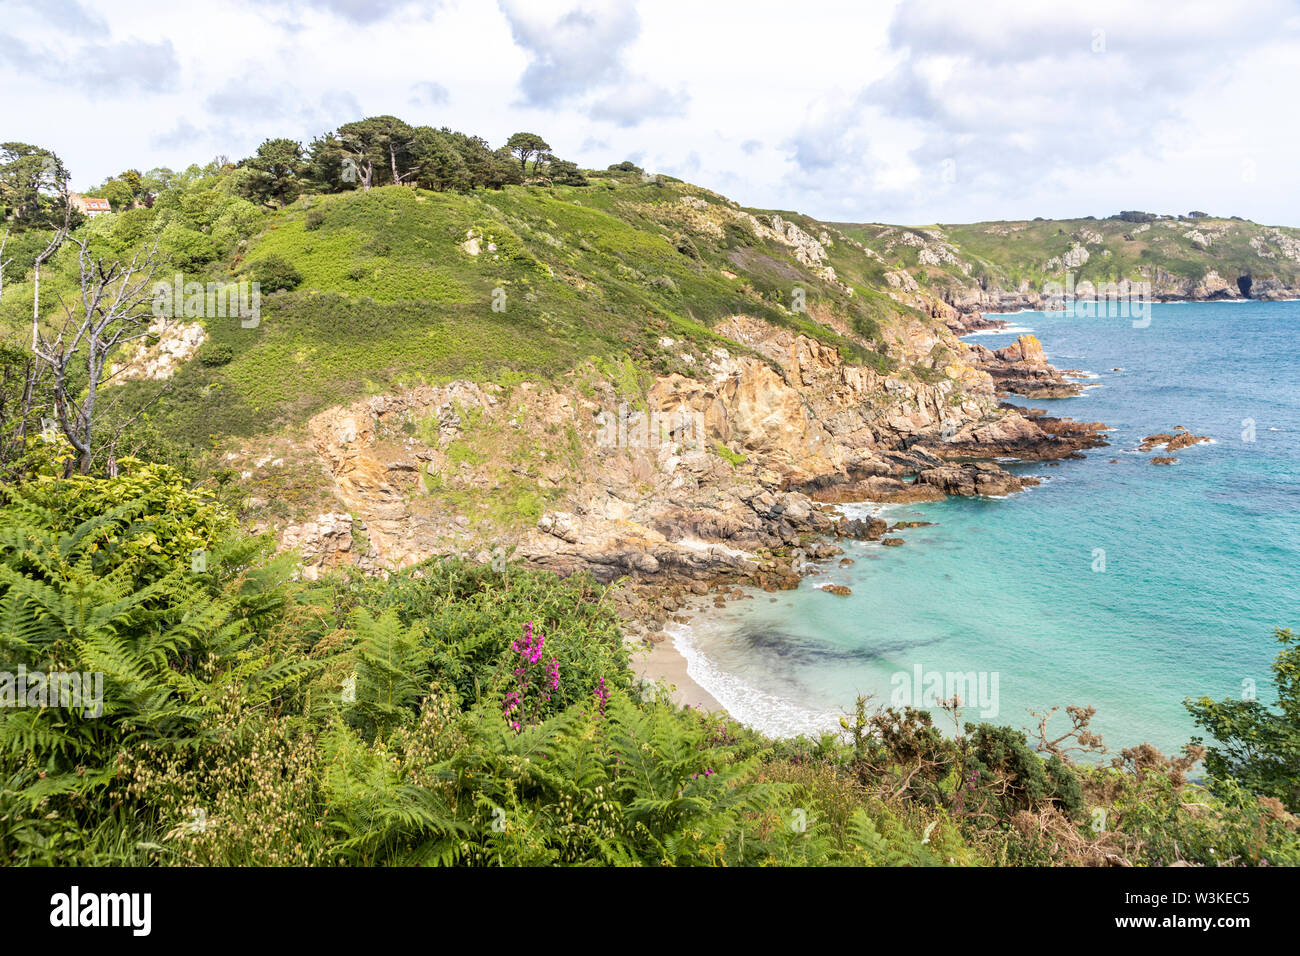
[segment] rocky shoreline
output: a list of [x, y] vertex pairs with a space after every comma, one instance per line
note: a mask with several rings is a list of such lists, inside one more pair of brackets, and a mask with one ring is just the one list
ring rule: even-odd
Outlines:
[[[299, 549], [307, 578], [344, 563], [378, 574], [439, 556], [460, 555], [483, 563], [500, 560], [560, 573], [590, 572], [601, 582], [622, 581], [614, 593], [630, 640], [655, 643], [691, 602], [741, 600], [743, 586], [774, 591], [798, 586], [802, 561], [836, 558], [845, 538], [902, 544], [882, 519], [840, 519], [834, 506], [848, 502], [892, 503], [1013, 494], [1039, 483], [1039, 478], [1007, 472], [996, 459], [1056, 463], [1105, 444], [1106, 425], [1052, 416], [999, 401], [1010, 393], [1048, 398], [1080, 393], [1049, 362], [1032, 334], [996, 352], [963, 342], [947, 328], [917, 320], [898, 343], [897, 372], [848, 363], [837, 349], [805, 334], [739, 314], [714, 330], [748, 350], [743, 355], [662, 339], [662, 347], [699, 372], [663, 375], [649, 384], [642, 409], [630, 412], [611, 382], [501, 385], [459, 381], [371, 398], [321, 413], [308, 422], [305, 437], [228, 461], [249, 479], [275, 467], [312, 477], [333, 508], [279, 529], [281, 546]], [[509, 479], [521, 488], [551, 489], [548, 505], [531, 523], [489, 527], [448, 506], [458, 500], [489, 500], [502, 480], [499, 463], [519, 448], [542, 449], [511, 466]], [[658, 441], [624, 441], [645, 431], [601, 427], [619, 409], [618, 415], [647, 415], [665, 426]], [[568, 433], [571, 453], [561, 455], [555, 436]], [[694, 434], [676, 423], [696, 423]]]
[[[943, 303], [955, 312], [955, 316], [945, 316], [949, 326], [956, 334], [966, 335], [976, 331], [989, 331], [999, 328], [1001, 320], [988, 320], [987, 315], [1024, 312], [1061, 311], [1061, 300], [1028, 289], [1014, 290], [968, 288], [948, 292]], [[1210, 270], [1200, 280], [1178, 277], [1159, 269], [1151, 284], [1150, 300], [1158, 303], [1244, 301], [1287, 301], [1300, 299], [1300, 288], [1289, 286], [1269, 278], [1252, 278], [1249, 296], [1242, 294], [1235, 278], [1227, 279]], [[1078, 294], [1075, 301], [1093, 303], [1106, 301], [1105, 295]]]

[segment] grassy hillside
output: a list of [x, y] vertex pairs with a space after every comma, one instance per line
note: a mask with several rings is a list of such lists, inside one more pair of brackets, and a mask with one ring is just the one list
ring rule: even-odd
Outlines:
[[1231, 283], [1239, 276], [1251, 276], [1254, 283], [1269, 279], [1292, 289], [1300, 285], [1300, 230], [1287, 227], [1269, 227], [1246, 221], [1205, 217], [1196, 219], [1161, 218], [1144, 224], [1113, 219], [1040, 220], [906, 227], [872, 224], [840, 224], [841, 230], [881, 255], [890, 267], [911, 271], [922, 284], [938, 289], [979, 287], [1040, 291], [1046, 282], [1061, 282], [1068, 270], [1077, 281], [1103, 282], [1150, 279], [1159, 271], [1198, 282], [1212, 269]]
[[[294, 288], [263, 296], [261, 325], [250, 330], [231, 318], [201, 318], [208, 338], [199, 356], [178, 371], [161, 417], [175, 436], [243, 435], [288, 426], [329, 405], [397, 386], [465, 378], [502, 381], [523, 377], [552, 378], [589, 360], [631, 361], [644, 372], [699, 374], [658, 342], [663, 337], [744, 349], [711, 333], [710, 325], [737, 312], [759, 316], [833, 344], [849, 359], [882, 368], [893, 367], [885, 337], [889, 328], [919, 315], [880, 292], [879, 266], [852, 246], [824, 237], [838, 282], [827, 282], [782, 242], [760, 237], [734, 202], [679, 182], [610, 174], [585, 187], [518, 186], [461, 194], [397, 187], [302, 197], [282, 210], [265, 213], [223, 255], [184, 275], [186, 279], [257, 279], [268, 261], [287, 260], [302, 278]], [[97, 218], [89, 227], [109, 248], [130, 228], [137, 245], [173, 225], [129, 222], [135, 212]], [[15, 290], [2, 311], [12, 332], [20, 335], [31, 300]], [[792, 218], [813, 233], [826, 228], [802, 217]], [[70, 279], [71, 255], [62, 255], [65, 286]], [[793, 301], [796, 287], [804, 291], [806, 312]], [[148, 382], [125, 386], [144, 394]]]
[[[702, 375], [709, 348], [746, 349], [719, 335], [720, 320], [744, 313], [814, 337], [848, 360], [928, 382], [943, 375], [936, 304], [915, 288], [942, 293], [988, 284], [1035, 282], [1062, 269], [1166, 268], [1184, 278], [1249, 256], [1290, 269], [1292, 233], [1219, 222], [984, 224], [931, 230], [852, 225], [843, 229], [786, 211], [762, 211], [634, 168], [566, 177], [586, 184], [346, 190], [301, 176], [285, 206], [248, 188], [255, 165], [187, 169], [154, 194], [76, 227], [94, 255], [126, 261], [156, 247], [183, 282], [257, 281], [265, 287], [259, 322], [247, 328], [238, 316], [187, 315], [206, 334], [198, 350], [158, 380], [129, 380], [101, 391], [100, 436], [131, 425], [140, 430], [71, 477], [63, 450], [24, 429], [50, 412], [31, 365], [32, 278], [25, 264], [46, 241], [34, 224], [8, 250], [0, 303], [0, 644], [20, 669], [97, 673], [98, 700], [89, 709], [53, 705], [0, 707], [0, 859], [11, 864], [615, 865], [1300, 864], [1295, 814], [1300, 798], [1287, 762], [1297, 752], [1295, 673], [1300, 655], [1290, 631], [1277, 632], [1278, 715], [1257, 702], [1200, 700], [1187, 705], [1211, 747], [1166, 758], [1147, 747], [1124, 750], [1108, 767], [1070, 759], [1097, 755], [1091, 709], [1068, 708], [1066, 731], [963, 723], [955, 702], [948, 711], [960, 732], [943, 734], [926, 711], [873, 709], [865, 698], [832, 734], [773, 740], [725, 717], [680, 707], [629, 670], [627, 615], [649, 608], [630, 583], [429, 556], [512, 542], [495, 531], [534, 527], [553, 502], [564, 501], [571, 481], [608, 485], [589, 500], [612, 505], [589, 538], [606, 550], [651, 553], [648, 530], [747, 544], [741, 514], [763, 517], [791, 547], [811, 502], [758, 485], [719, 461], [646, 479], [648, 455], [611, 456], [602, 470], [564, 414], [549, 416], [541, 391], [517, 387], [489, 406], [414, 402], [375, 425], [373, 453], [352, 455], [336, 474], [302, 432], [317, 411], [409, 385], [464, 379], [514, 384], [573, 379], [632, 400], [654, 374]], [[41, 319], [51, 327], [79, 301], [76, 243], [66, 243], [42, 273]], [[372, 557], [370, 543], [409, 527], [423, 537], [396, 544], [391, 574], [324, 562], [344, 552]], [[778, 409], [760, 393], [747, 413], [764, 428], [803, 415], [806, 391]], [[646, 513], [622, 507], [653, 488], [667, 532], [639, 524]], [[358, 443], [364, 417], [339, 416], [336, 449]], [[872, 409], [879, 382], [831, 396]], [[460, 143], [485, 177], [495, 155], [472, 141]], [[716, 446], [732, 467], [768, 454]], [[314, 516], [280, 539], [272, 526]], [[1191, 782], [1189, 769], [1206, 756], [1207, 778]], [[343, 478], [366, 510], [345, 502]]]
[[[262, 280], [265, 293], [257, 328], [245, 328], [234, 318], [200, 318], [208, 341], [170, 380], [166, 398], [149, 412], [162, 434], [198, 452], [229, 437], [269, 433], [301, 424], [322, 408], [421, 382], [554, 380], [581, 368], [632, 368], [631, 382], [672, 372], [703, 374], [664, 339], [739, 352], [746, 347], [718, 337], [712, 328], [728, 315], [751, 314], [834, 345], [847, 360], [909, 375], [905, 328], [917, 322], [935, 325], [919, 292], [969, 307], [972, 294], [1039, 290], [1070, 272], [1078, 282], [1167, 277], [1197, 282], [1213, 269], [1230, 284], [1244, 274], [1257, 283], [1300, 287], [1300, 229], [1274, 229], [1232, 219], [1030, 221], [930, 227], [824, 223], [793, 212], [745, 209], [720, 194], [638, 170], [587, 172], [586, 185], [508, 185], [501, 189], [439, 191], [392, 185], [366, 191], [306, 192], [281, 209], [258, 205], [246, 197], [238, 167], [191, 169], [145, 208], [128, 209], [88, 221], [81, 229], [98, 253], [127, 258], [157, 242], [169, 261], [162, 275], [181, 273], [186, 281]], [[18, 234], [0, 312], [0, 337], [18, 345], [29, 335], [30, 277], [20, 266], [41, 237]], [[76, 249], [67, 245], [46, 270], [43, 309], [53, 316], [59, 298], [75, 299]], [[129, 412], [158, 393], [155, 382], [126, 382], [118, 393]], [[271, 285], [268, 270], [289, 268], [293, 280]]]

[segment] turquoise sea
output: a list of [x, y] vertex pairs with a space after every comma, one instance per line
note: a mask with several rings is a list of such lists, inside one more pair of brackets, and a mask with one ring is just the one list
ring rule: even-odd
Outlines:
[[[1300, 302], [1155, 304], [1148, 327], [1134, 329], [1132, 318], [1023, 313], [1005, 316], [1014, 330], [974, 340], [996, 349], [1027, 329], [1038, 335], [1052, 364], [1096, 374], [1080, 398], [1031, 403], [1057, 414], [1111, 425], [1110, 447], [1088, 450], [1086, 460], [1008, 466], [1047, 479], [1044, 485], [1004, 499], [956, 499], [925, 505], [845, 506], [936, 525], [900, 532], [904, 547], [852, 542], [845, 549], [854, 565], [825, 562], [794, 591], [754, 596], [700, 616], [673, 633], [691, 675], [738, 718], [777, 734], [834, 727], [859, 694], [874, 694], [879, 702], [934, 704], [934, 676], [973, 674], [984, 683], [967, 687], [965, 718], [1032, 727], [1029, 709], [1082, 704], [1098, 709], [1093, 724], [1112, 751], [1145, 741], [1172, 752], [1196, 731], [1181, 703], [1187, 696], [1238, 697], [1253, 692], [1271, 702], [1270, 665], [1277, 648], [1272, 629], [1300, 625]], [[1178, 465], [1157, 468], [1136, 447], [1142, 436], [1180, 425], [1215, 441], [1177, 451]], [[837, 597], [818, 590], [826, 582], [849, 585], [851, 597]]]

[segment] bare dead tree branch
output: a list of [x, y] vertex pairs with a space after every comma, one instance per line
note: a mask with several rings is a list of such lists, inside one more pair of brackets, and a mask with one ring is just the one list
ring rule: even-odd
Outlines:
[[[157, 243], [145, 253], [137, 252], [127, 263], [93, 255], [88, 240], [63, 234], [65, 239], [78, 247], [79, 301], [70, 304], [59, 295], [58, 303], [63, 315], [61, 320], [42, 329], [40, 302], [40, 268], [57, 247], [58, 236], [36, 261], [32, 332], [32, 352], [49, 365], [53, 376], [53, 398], [58, 425], [76, 452], [76, 469], [85, 475], [91, 468], [99, 391], [105, 381], [109, 360], [124, 344], [148, 334], [155, 318], [152, 307], [154, 277], [162, 262]], [[69, 375], [76, 365], [84, 363], [86, 377], [84, 388], [74, 389]]]
[[3, 259], [5, 247], [9, 238], [9, 230], [6, 229], [2, 238], [0, 236], [0, 300], [3, 296], [4, 280], [4, 271], [13, 260], [12, 257], [8, 259]]

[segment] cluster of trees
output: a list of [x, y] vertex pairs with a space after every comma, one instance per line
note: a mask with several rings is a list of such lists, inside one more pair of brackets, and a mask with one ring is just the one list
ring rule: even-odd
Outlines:
[[118, 212], [134, 208], [151, 208], [157, 197], [176, 183], [177, 175], [172, 169], [161, 167], [142, 173], [136, 169], [130, 169], [109, 178], [101, 185], [86, 192], [87, 196], [107, 199], [113, 211]]
[[1141, 211], [1131, 210], [1127, 210], [1111, 216], [1107, 218], [1133, 223], [1146, 223], [1155, 221], [1160, 218], [1158, 215]]
[[57, 155], [48, 149], [19, 142], [0, 143], [0, 219], [5, 220], [8, 229], [19, 231], [34, 228], [49, 228], [56, 224], [62, 224], [68, 215], [68, 190], [69, 172]]
[[[67, 222], [74, 227], [82, 222], [80, 215], [69, 207], [69, 171], [57, 154], [46, 148], [19, 142], [0, 143], [0, 219], [4, 219], [13, 233], [29, 229], [47, 229], [61, 227]], [[150, 208], [156, 197], [175, 183], [177, 174], [167, 168], [156, 168], [143, 173], [136, 169], [130, 169], [107, 179], [100, 185], [86, 192], [87, 196], [107, 199], [114, 213], [138, 207]]]
[[[68, 202], [67, 170], [50, 150], [9, 143], [2, 174], [9, 216], [0, 226], [0, 313], [11, 336], [0, 344], [0, 478], [13, 480], [29, 472], [33, 452], [61, 447], [66, 452], [65, 473], [115, 472], [119, 441], [139, 426], [152, 401], [132, 405], [121, 390], [103, 388], [123, 370], [122, 355], [154, 335], [153, 285], [174, 270], [199, 271], [227, 256], [260, 224], [265, 212], [232, 190], [233, 165], [222, 160], [176, 173], [168, 169], [130, 170], [113, 177], [89, 194], [109, 198], [118, 216], [84, 220]], [[21, 306], [12, 287], [24, 282]], [[164, 382], [153, 401], [167, 390]]]
[[[1176, 219], [1183, 221], [1210, 218], [1210, 214], [1200, 210], [1193, 210], [1184, 215], [1163, 215], [1134, 210], [1126, 210], [1106, 218], [1133, 223], [1147, 223], [1165, 219]], [[1232, 215], [1232, 219], [1241, 221], [1241, 217]]]
[[527, 132], [514, 133], [503, 147], [493, 149], [486, 140], [448, 129], [412, 125], [387, 114], [344, 124], [305, 147], [299, 142], [288, 138], [267, 139], [252, 156], [237, 164], [244, 173], [242, 185], [246, 195], [260, 203], [277, 206], [292, 202], [299, 194], [309, 191], [335, 192], [403, 184], [439, 191], [464, 191], [532, 182], [565, 185], [587, 185], [587, 180], [575, 163], [556, 157], [542, 136]]
[[[117, 439], [130, 421], [106, 424], [101, 387], [112, 375], [118, 351], [150, 335], [150, 285], [168, 268], [198, 271], [225, 257], [255, 230], [265, 208], [289, 204], [305, 191], [334, 192], [388, 185], [412, 185], [439, 191], [462, 191], [525, 183], [587, 185], [576, 164], [556, 157], [541, 135], [520, 131], [495, 151], [484, 139], [445, 129], [411, 125], [390, 115], [345, 124], [307, 146], [288, 138], [269, 139], [250, 157], [235, 164], [220, 156], [205, 168], [124, 170], [86, 194], [108, 200], [117, 217], [87, 225], [70, 201], [68, 169], [54, 152], [17, 141], [0, 145], [0, 298], [8, 281], [32, 278], [32, 320], [25, 348], [9, 341], [0, 357], [0, 472], [22, 471], [27, 447], [38, 428], [48, 436], [51, 420], [74, 450], [66, 470], [88, 474], [97, 460], [113, 471]], [[286, 289], [293, 283], [263, 284]]]

